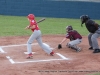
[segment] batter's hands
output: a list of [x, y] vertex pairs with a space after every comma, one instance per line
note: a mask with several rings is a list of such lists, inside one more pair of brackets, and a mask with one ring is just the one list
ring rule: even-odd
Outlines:
[[61, 49], [62, 47], [62, 45], [60, 44], [58, 44], [58, 49]]
[[24, 29], [29, 29], [30, 26], [28, 26]]

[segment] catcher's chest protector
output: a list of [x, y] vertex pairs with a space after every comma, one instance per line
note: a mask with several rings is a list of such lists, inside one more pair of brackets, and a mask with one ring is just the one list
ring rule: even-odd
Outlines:
[[94, 24], [95, 24], [95, 22], [91, 20], [88, 20], [85, 24], [87, 29], [88, 29], [89, 32], [94, 33], [95, 33], [95, 32], [97, 29]]
[[77, 39], [77, 38], [81, 39], [82, 37], [76, 30], [72, 30], [69, 34], [69, 38], [71, 41]]

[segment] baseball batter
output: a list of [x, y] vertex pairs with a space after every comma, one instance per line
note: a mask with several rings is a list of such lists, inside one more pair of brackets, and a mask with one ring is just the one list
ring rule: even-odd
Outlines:
[[99, 24], [95, 23], [95, 21], [91, 20], [89, 16], [87, 15], [84, 15], [80, 16], [80, 18], [82, 23], [81, 24], [82, 27], [82, 24], [86, 23], [85, 24], [85, 25], [88, 31], [90, 32], [88, 36], [88, 39], [90, 47], [89, 49], [92, 50], [94, 50], [93, 53], [99, 53], [100, 51], [99, 44], [98, 46], [97, 38], [100, 37], [100, 28]]
[[82, 36], [75, 30], [73, 30], [72, 26], [67, 26], [66, 29], [67, 35], [66, 33], [66, 38], [63, 39], [59, 45], [58, 43], [58, 49], [62, 48], [62, 45], [61, 44], [65, 41], [67, 40], [65, 39], [70, 39], [70, 40], [69, 44], [68, 42], [66, 46], [68, 46], [68, 47], [73, 49], [77, 51], [78, 53], [81, 49], [81, 48], [77, 46], [77, 45], [81, 43], [82, 39]]
[[37, 40], [38, 43], [43, 50], [47, 53], [51, 55], [55, 54], [54, 53], [49, 46], [48, 46], [42, 42], [41, 36], [41, 32], [36, 21], [35, 22], [35, 18], [34, 14], [29, 14], [27, 17], [30, 23], [30, 25], [29, 25], [24, 29], [31, 29], [33, 33], [32, 34], [28, 40], [27, 43], [27, 50], [28, 54], [27, 58], [32, 58], [33, 54], [32, 56], [32, 50], [31, 45], [34, 40]]

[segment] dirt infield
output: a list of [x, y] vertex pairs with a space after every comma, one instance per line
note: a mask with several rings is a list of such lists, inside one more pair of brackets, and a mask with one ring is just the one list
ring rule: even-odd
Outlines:
[[[91, 53], [94, 51], [92, 50], [88, 50], [89, 47], [87, 37], [85, 36], [83, 36], [83, 40], [81, 44], [79, 45], [82, 49], [82, 51], [81, 52], [77, 52], [71, 49], [66, 47], [66, 42], [62, 44], [63, 48], [59, 50], [58, 49], [54, 49], [55, 54], [54, 56], [50, 56], [43, 51], [37, 43], [36, 41], [33, 42], [32, 49], [34, 53], [33, 54], [33, 59], [26, 59], [27, 54], [26, 56], [25, 52], [27, 51], [26, 45], [27, 39], [28, 41], [29, 36], [16, 36], [14, 37], [0, 37], [0, 75], [84, 75], [93, 73], [98, 72], [100, 72], [100, 53], [95, 53], [97, 54]], [[55, 48], [61, 41], [64, 37], [63, 35], [43, 35], [42, 38], [43, 42], [48, 44], [53, 48]], [[99, 38], [98, 41], [100, 40]], [[99, 43], [100, 45], [100, 42]]]

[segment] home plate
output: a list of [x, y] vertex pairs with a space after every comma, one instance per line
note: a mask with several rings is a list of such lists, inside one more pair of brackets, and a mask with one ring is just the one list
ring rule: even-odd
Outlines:
[[55, 48], [50, 48], [52, 50]]
[[[28, 54], [28, 52], [23, 52], [26, 54]], [[33, 55], [35, 52], [32, 52]]]

